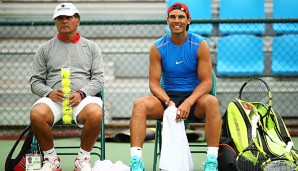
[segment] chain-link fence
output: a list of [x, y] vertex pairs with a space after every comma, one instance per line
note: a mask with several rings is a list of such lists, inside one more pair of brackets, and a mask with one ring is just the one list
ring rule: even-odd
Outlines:
[[[218, 75], [217, 88], [217, 94], [220, 101], [220, 110], [223, 115], [231, 99], [238, 97], [239, 90], [244, 81], [251, 77], [256, 76], [262, 78], [267, 81], [273, 92], [273, 108], [279, 111], [282, 116], [297, 118], [298, 114], [298, 69], [298, 35], [298, 19], [285, 19], [239, 20], [214, 20], [193, 20], [194, 24], [212, 23], [212, 34], [205, 35], [210, 45], [214, 72]], [[81, 21], [79, 28], [81, 35], [96, 42], [102, 50], [105, 63], [105, 89], [106, 125], [119, 123], [130, 118], [133, 102], [136, 98], [150, 94], [148, 82], [149, 49], [156, 39], [166, 34], [166, 21]], [[32, 60], [36, 51], [40, 45], [57, 34], [56, 29], [53, 22], [44, 21], [36, 22], [8, 22], [2, 21], [0, 25], [0, 63], [1, 67], [0, 92], [0, 126], [18, 126], [28, 124], [30, 107], [38, 98], [30, 92], [29, 80]], [[278, 27], [293, 28], [284, 33], [275, 31]], [[221, 32], [224, 27], [230, 29], [231, 33]], [[261, 24], [261, 33], [254, 33]], [[289, 38], [278, 40], [285, 35], [290, 35]], [[222, 43], [223, 38], [234, 37]], [[232, 25], [240, 22], [243, 26]], [[280, 46], [281, 50], [273, 49]], [[281, 23], [284, 25], [277, 25], [273, 23]]]

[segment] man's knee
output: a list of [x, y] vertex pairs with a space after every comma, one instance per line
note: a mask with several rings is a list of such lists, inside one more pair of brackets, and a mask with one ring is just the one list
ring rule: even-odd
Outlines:
[[143, 102], [143, 98], [138, 98], [134, 100], [134, 102], [133, 107], [135, 108], [139, 108], [144, 105], [141, 105], [145, 102]]
[[96, 104], [90, 104], [86, 106], [86, 115], [87, 115], [86, 119], [91, 121], [92, 122], [100, 123], [102, 120], [103, 116], [103, 112], [101, 108], [101, 107]]
[[132, 117], [133, 116], [137, 114], [143, 113], [146, 107], [145, 104], [144, 98], [138, 98], [134, 100], [133, 109]]
[[33, 107], [32, 108], [30, 112], [30, 119], [45, 118], [48, 113], [49, 115], [49, 110], [50, 110], [48, 106], [44, 104], [40, 103], [41, 104], [37, 104]]
[[205, 95], [201, 98], [198, 100], [197, 105], [200, 108], [204, 108], [205, 110], [217, 108], [219, 107], [219, 100], [217, 99], [218, 98], [212, 95], [208, 94], [206, 95]]
[[210, 99], [209, 104], [210, 102], [211, 106], [215, 107], [219, 107], [219, 101], [217, 97], [210, 95]]
[[34, 122], [39, 122], [43, 120], [44, 120], [48, 122], [50, 121], [51, 117], [50, 118], [51, 114], [51, 109], [45, 104], [39, 103], [41, 104], [37, 104], [31, 109], [30, 114], [30, 119], [31, 123]]
[[202, 100], [199, 104], [198, 108], [202, 110], [204, 109], [203, 113], [204, 113], [209, 116], [214, 117], [220, 117], [219, 106], [219, 101], [217, 97], [210, 95], [207, 96], [203, 99]]

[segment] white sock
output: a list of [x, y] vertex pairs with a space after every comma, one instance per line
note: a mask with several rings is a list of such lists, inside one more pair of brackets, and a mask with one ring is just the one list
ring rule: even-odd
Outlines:
[[140, 147], [131, 147], [130, 151], [131, 153], [131, 157], [134, 156], [140, 156], [138, 157], [142, 158], [142, 148]]
[[48, 158], [49, 160], [53, 160], [57, 158], [57, 154], [54, 148], [54, 146], [52, 149], [45, 151], [43, 151], [44, 154], [44, 158]]
[[218, 154], [218, 151], [219, 147], [207, 147], [207, 155], [211, 154], [216, 156], [217, 158]]
[[78, 153], [78, 158], [80, 158], [84, 156], [90, 156], [90, 153], [92, 152], [88, 152], [81, 148], [80, 149]]

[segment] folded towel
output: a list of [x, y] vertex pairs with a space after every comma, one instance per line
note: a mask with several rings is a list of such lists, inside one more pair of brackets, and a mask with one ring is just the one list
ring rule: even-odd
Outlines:
[[180, 121], [176, 121], [176, 116], [177, 108], [174, 106], [170, 106], [165, 110], [163, 118], [162, 141], [162, 146], [160, 158], [160, 164], [159, 166], [161, 170], [172, 171], [192, 171], [194, 170], [194, 166], [186, 134], [185, 130], [184, 121], [182, 120]]

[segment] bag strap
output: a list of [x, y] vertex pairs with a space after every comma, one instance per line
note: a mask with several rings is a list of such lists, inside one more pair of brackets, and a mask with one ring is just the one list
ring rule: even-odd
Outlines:
[[[279, 132], [281, 136], [281, 137], [286, 144], [290, 141], [291, 141], [291, 137], [289, 135], [287, 131], [287, 129], [284, 124], [283, 120], [279, 113], [276, 111], [271, 111], [275, 113], [272, 114], [275, 114], [277, 122], [279, 129], [278, 133]], [[272, 117], [274, 116], [270, 115]], [[275, 118], [271, 118], [273, 119]]]
[[[21, 159], [24, 156], [22, 155], [25, 151], [26, 153], [26, 148], [23, 148], [26, 143], [25, 143], [27, 140], [27, 144], [30, 139], [31, 139], [32, 142], [32, 137], [33, 133], [30, 137], [30, 132], [32, 133], [31, 127], [30, 123], [22, 132], [21, 134], [13, 146], [8, 155], [6, 159], [5, 166], [5, 170], [12, 170], [17, 164]], [[15, 150], [19, 143], [23, 138], [28, 131], [27, 137], [18, 156], [14, 159], [12, 159], [12, 156]]]

